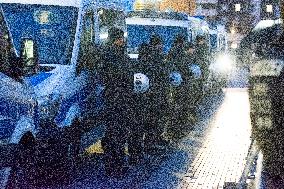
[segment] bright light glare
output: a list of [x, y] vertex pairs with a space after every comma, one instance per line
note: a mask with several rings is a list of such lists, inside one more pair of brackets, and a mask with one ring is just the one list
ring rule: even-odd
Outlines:
[[272, 27], [273, 25], [282, 23], [282, 20], [281, 19], [277, 19], [275, 20], [262, 20], [257, 24], [253, 30], [253, 31], [258, 30], [260, 30], [268, 27]]
[[124, 32], [124, 37], [127, 37], [128, 35], [128, 33], [126, 32]]
[[[250, 116], [250, 108], [248, 92], [246, 88], [241, 89], [241, 88], [230, 88], [225, 91], [225, 96], [224, 101], [222, 105], [216, 115], [215, 124], [219, 126], [224, 128], [218, 130], [212, 131], [211, 135], [214, 139], [215, 144], [213, 146], [232, 148], [230, 150], [234, 147], [238, 149], [240, 148], [239, 144], [244, 143], [249, 144], [244, 140], [249, 140], [251, 124], [249, 114]], [[242, 142], [237, 140], [237, 141], [233, 140], [233, 135], [243, 139]], [[229, 140], [233, 144], [228, 145]], [[223, 142], [226, 141], [226, 144]], [[239, 128], [242, 127], [242, 129]]]
[[[100, 39], [107, 39], [108, 37], [108, 33], [104, 33], [100, 34]], [[127, 37], [128, 35], [128, 33], [126, 31], [124, 34], [124, 37]]]
[[100, 34], [100, 39], [107, 39], [108, 37], [108, 33], [102, 33], [104, 34]]
[[202, 32], [205, 32], [209, 30], [208, 26], [204, 25], [202, 27], [201, 25]]
[[223, 55], [219, 55], [215, 63], [215, 64], [212, 65], [211, 69], [212, 69], [216, 72], [223, 73], [227, 73], [231, 71], [233, 67], [233, 62], [229, 55], [225, 54]]
[[241, 4], [235, 4], [235, 11], [238, 12], [241, 10]]
[[231, 48], [235, 49], [239, 46], [238, 45], [237, 43], [232, 43]]

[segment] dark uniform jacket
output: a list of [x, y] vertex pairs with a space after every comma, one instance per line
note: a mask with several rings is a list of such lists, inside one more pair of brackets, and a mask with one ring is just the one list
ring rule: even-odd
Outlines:
[[171, 63], [171, 71], [174, 71], [180, 73], [182, 77], [182, 84], [183, 85], [175, 89], [178, 90], [179, 93], [181, 89], [181, 87], [188, 84], [189, 80], [190, 80], [189, 63], [190, 63], [188, 58], [189, 58], [185, 52], [183, 46], [179, 45], [181, 46], [174, 46], [170, 51], [168, 55], [168, 60], [170, 65]]
[[209, 47], [205, 44], [200, 44], [202, 45], [197, 45], [196, 48], [196, 60], [198, 65], [200, 66], [203, 73], [204, 79], [208, 79], [207, 78], [209, 74], [209, 60], [210, 56]]
[[108, 109], [113, 111], [120, 110], [130, 110], [134, 102], [133, 101], [134, 79], [134, 74], [132, 70], [129, 58], [124, 52], [123, 50], [111, 45], [107, 45], [104, 49], [102, 53], [101, 62], [98, 70], [100, 78], [105, 88], [104, 93], [105, 104]]
[[161, 53], [156, 51], [150, 47], [149, 49], [149, 53], [147, 57], [145, 57], [143, 62], [140, 62], [140, 66], [142, 67], [143, 73], [145, 73], [149, 79], [149, 89], [145, 95], [146, 95], [148, 100], [147, 101], [150, 107], [149, 107], [151, 111], [161, 111], [161, 109], [166, 109], [167, 107], [167, 91], [169, 83], [168, 75], [169, 77], [168, 69], [169, 71], [168, 66], [165, 61], [164, 62], [165, 56]]
[[196, 64], [197, 64], [196, 61], [196, 57], [195, 53], [191, 54], [187, 53], [185, 53], [182, 61], [181, 73], [182, 73], [184, 81], [187, 84], [189, 84], [193, 78], [193, 74], [190, 69], [189, 69], [191, 65]]

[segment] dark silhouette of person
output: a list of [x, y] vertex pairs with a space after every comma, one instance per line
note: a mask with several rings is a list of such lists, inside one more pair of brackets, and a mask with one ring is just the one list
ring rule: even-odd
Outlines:
[[134, 89], [133, 75], [129, 59], [125, 52], [125, 47], [124, 32], [117, 28], [110, 28], [108, 34], [108, 41], [102, 52], [102, 64], [98, 71], [103, 84], [105, 88], [103, 94], [105, 105], [105, 118], [106, 126], [105, 135], [102, 141], [102, 145], [105, 153], [105, 170], [107, 175], [117, 177], [123, 176], [126, 172], [127, 168], [125, 154], [125, 148], [128, 138], [129, 129], [132, 123], [133, 101], [133, 87]]
[[143, 68], [145, 73], [149, 79], [149, 90], [146, 95], [147, 99], [145, 102], [146, 110], [147, 114], [145, 122], [145, 129], [146, 131], [144, 144], [146, 153], [150, 153], [155, 152], [159, 149], [164, 149], [168, 143], [163, 137], [168, 108], [167, 94], [168, 76], [168, 67], [165, 61], [165, 56], [163, 52], [163, 42], [159, 36], [153, 35], [150, 40], [149, 45], [148, 51], [148, 55], [145, 60]]

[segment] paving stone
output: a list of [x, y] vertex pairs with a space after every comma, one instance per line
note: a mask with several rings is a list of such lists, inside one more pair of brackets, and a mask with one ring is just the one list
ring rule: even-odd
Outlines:
[[235, 89], [231, 91], [229, 90], [226, 91], [225, 101], [216, 113], [209, 124], [211, 124], [211, 130], [204, 136], [202, 146], [199, 150], [194, 160], [189, 167], [190, 172], [194, 173], [193, 177], [185, 177], [187, 184], [185, 188], [195, 189], [196, 188], [219, 188], [221, 187], [234, 188], [240, 179], [245, 167], [246, 160], [251, 142], [251, 129], [249, 113], [249, 100], [247, 91], [243, 89], [239, 91]]

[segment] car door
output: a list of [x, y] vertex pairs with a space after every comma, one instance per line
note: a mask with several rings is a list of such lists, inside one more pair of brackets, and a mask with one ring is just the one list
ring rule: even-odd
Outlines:
[[20, 105], [24, 103], [21, 99], [21, 95], [22, 94], [18, 93], [23, 91], [23, 88], [22, 83], [18, 82], [4, 73], [3, 74], [3, 70], [0, 70], [0, 82], [0, 140], [2, 139], [6, 139], [10, 138], [12, 134], [21, 115], [20, 114], [21, 108], [25, 107]]
[[3, 16], [2, 14], [2, 10], [1, 9], [0, 16], [0, 140], [6, 139], [9, 135], [10, 136], [14, 128], [13, 127], [14, 123], [12, 123], [16, 120], [17, 114], [17, 106], [14, 104], [12, 102], [13, 95], [8, 95], [9, 91], [13, 90], [13, 89], [9, 87], [10, 74], [11, 75], [13, 74], [10, 70], [9, 60], [8, 60], [10, 55], [12, 55], [8, 52], [11, 51], [11, 44], [9, 40], [9, 36], [8, 29]]
[[20, 63], [19, 58], [18, 58], [11, 39], [7, 24], [4, 19], [3, 12], [0, 8], [0, 141], [5, 140], [11, 142], [11, 137], [14, 137], [14, 142], [18, 141], [22, 134], [19, 130], [27, 129], [27, 124], [23, 123], [23, 124], [19, 123], [25, 121], [30, 118], [30, 122], [34, 123], [34, 116], [36, 103], [33, 99], [32, 90], [21, 80]]

